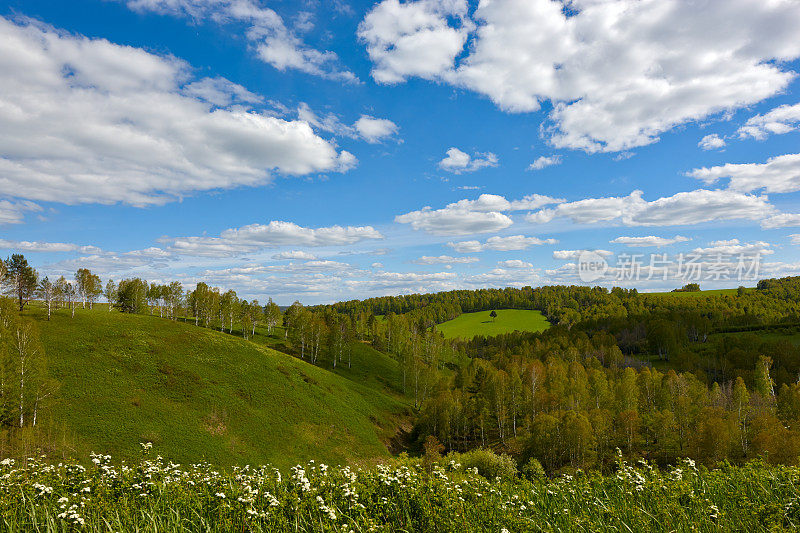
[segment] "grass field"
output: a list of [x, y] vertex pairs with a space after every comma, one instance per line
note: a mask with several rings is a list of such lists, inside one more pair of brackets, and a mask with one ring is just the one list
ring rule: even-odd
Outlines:
[[435, 326], [447, 338], [459, 338], [468, 339], [479, 335], [484, 336], [490, 336], [517, 331], [542, 331], [548, 328], [550, 324], [542, 314], [536, 310], [501, 309], [496, 311], [498, 316], [495, 320], [490, 317], [490, 311], [483, 311], [471, 313], [465, 313], [454, 319]]
[[[738, 289], [733, 288], [731, 289], [723, 289], [705, 290], [689, 292], [674, 292], [648, 293], [642, 293], [648, 295], [668, 296], [684, 298], [700, 298], [714, 296], [736, 296]], [[745, 289], [750, 291], [755, 289]]]
[[[65, 311], [56, 312], [48, 323], [41, 309], [31, 308], [24, 314], [36, 320], [48, 360], [48, 372], [59, 386], [39, 425], [40, 439], [48, 441], [46, 448], [68, 455], [84, 455], [95, 449], [125, 459], [139, 456], [139, 442], [152, 441], [166, 458], [180, 462], [209, 460], [222, 465], [269, 462], [284, 467], [310, 458], [340, 463], [388, 456], [386, 444], [407, 411], [407, 402], [388, 388], [397, 378], [396, 363], [384, 355], [357, 353], [354, 370], [339, 369], [336, 374], [240, 337], [157, 317], [109, 312], [104, 309], [78, 310], [73, 320]], [[368, 367], [371, 355], [381, 366]], [[372, 375], [375, 369], [386, 376]]]

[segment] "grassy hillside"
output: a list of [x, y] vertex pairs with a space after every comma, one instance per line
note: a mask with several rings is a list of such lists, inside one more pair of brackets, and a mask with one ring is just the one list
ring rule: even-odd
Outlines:
[[[37, 320], [48, 358], [49, 373], [60, 383], [58, 391], [41, 424], [51, 435], [53, 446], [81, 455], [94, 450], [125, 458], [137, 456], [140, 442], [152, 441], [163, 456], [182, 463], [207, 459], [219, 464], [269, 463], [285, 466], [310, 458], [337, 463], [387, 456], [386, 445], [407, 407], [404, 400], [381, 385], [380, 380], [394, 378], [370, 375], [365, 358], [359, 358], [351, 376], [330, 372], [251, 341], [188, 324], [149, 316], [120, 314], [102, 309], [78, 311], [73, 320], [62, 310], [48, 323], [39, 309], [31, 309], [25, 314]], [[394, 361], [382, 355], [378, 372], [398, 372], [390, 367]]]
[[[734, 288], [730, 289], [721, 289], [707, 290], [683, 292], [684, 291], [678, 292], [648, 293], [643, 293], [647, 295], [654, 295], [667, 296], [681, 298], [701, 298], [713, 296], [736, 296], [738, 289]], [[755, 289], [747, 289], [751, 291]]]
[[465, 313], [454, 319], [435, 326], [447, 338], [459, 338], [468, 339], [479, 335], [489, 336], [516, 331], [541, 331], [548, 328], [549, 324], [544, 316], [539, 311], [531, 310], [503, 309], [496, 311], [498, 316], [494, 319], [489, 316], [491, 311], [483, 311], [471, 313]]

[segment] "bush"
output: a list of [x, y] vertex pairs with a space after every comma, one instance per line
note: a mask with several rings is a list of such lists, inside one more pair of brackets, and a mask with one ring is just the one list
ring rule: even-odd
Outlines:
[[535, 458], [530, 458], [526, 464], [522, 467], [521, 472], [523, 476], [527, 479], [532, 481], [546, 477], [546, 474], [544, 469], [540, 462]]
[[513, 458], [505, 454], [499, 455], [487, 449], [476, 449], [460, 454], [452, 454], [448, 457], [461, 464], [463, 468], [467, 469], [476, 468], [479, 474], [487, 479], [492, 480], [499, 477], [505, 479], [513, 478], [517, 473], [517, 469], [516, 464]]

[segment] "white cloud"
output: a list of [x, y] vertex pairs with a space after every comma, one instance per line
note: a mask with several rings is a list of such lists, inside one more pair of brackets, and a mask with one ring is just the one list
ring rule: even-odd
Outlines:
[[[316, 135], [303, 121], [288, 121], [238, 107], [220, 108], [183, 92], [191, 78], [189, 65], [173, 57], [161, 57], [136, 48], [66, 34], [30, 23], [18, 25], [0, 17], [0, 117], [0, 195], [72, 204], [90, 202], [107, 203], [122, 202], [139, 206], [164, 203], [195, 191], [259, 185], [271, 181], [273, 172], [292, 175], [345, 170], [355, 165], [355, 157]], [[231, 89], [230, 98], [238, 98], [235, 88], [214, 81], [217, 90]]]
[[537, 194], [528, 195], [520, 200], [508, 201], [502, 196], [490, 194], [481, 194], [476, 200], [465, 199], [449, 204], [445, 208], [434, 210], [429, 205], [420, 210], [396, 216], [395, 222], [410, 224], [415, 229], [439, 235], [465, 235], [498, 231], [509, 226], [514, 222], [510, 217], [501, 212], [506, 211], [512, 211], [536, 209], [545, 205], [563, 202], [563, 200]]
[[498, 268], [482, 273], [464, 277], [464, 283], [470, 286], [483, 288], [488, 287], [506, 287], [510, 286], [517, 287], [541, 285], [544, 281], [536, 269], [526, 268]]
[[249, 104], [256, 104], [264, 102], [264, 98], [249, 91], [242, 86], [234, 83], [224, 78], [218, 77], [216, 78], [204, 78], [198, 81], [191, 83], [185, 87], [184, 93], [219, 107], [227, 107], [234, 103]]
[[514, 251], [523, 250], [533, 246], [558, 243], [556, 239], [540, 239], [536, 237], [531, 237], [523, 235], [515, 235], [506, 237], [494, 236], [489, 238], [483, 243], [476, 240], [446, 243], [452, 248], [459, 253], [475, 253], [488, 250], [501, 251]]
[[[334, 52], [318, 50], [307, 45], [287, 28], [282, 18], [272, 9], [262, 7], [255, 0], [123, 0], [130, 9], [141, 12], [149, 11], [176, 16], [181, 16], [196, 20], [208, 19], [221, 24], [236, 22], [247, 25], [246, 36], [258, 58], [279, 70], [296, 69], [310, 74], [332, 79], [347, 81], [356, 81], [355, 77], [349, 70], [337, 68], [338, 58]], [[307, 16], [305, 23], [301, 21], [297, 28], [303, 31], [308, 28], [309, 22]]]
[[471, 156], [455, 147], [450, 147], [446, 153], [446, 157], [438, 163], [439, 167], [446, 171], [458, 174], [465, 172], [472, 172], [483, 168], [492, 167], [496, 167], [498, 163], [498, 159], [496, 155], [490, 152], [482, 153], [477, 153]]
[[686, 237], [677, 235], [671, 238], [667, 237], [649, 236], [634, 237], [624, 236], [618, 237], [610, 241], [611, 243], [618, 244], [623, 244], [632, 247], [660, 247], [687, 241], [690, 240]]
[[439, 256], [423, 256], [411, 262], [413, 263], [422, 265], [445, 264], [466, 264], [478, 262], [479, 258], [466, 256], [464, 257], [456, 257], [444, 255]]
[[533, 268], [533, 266], [531, 263], [523, 261], [519, 259], [514, 259], [512, 260], [506, 260], [498, 262], [498, 266], [502, 268], [514, 269]]
[[399, 223], [408, 224], [415, 230], [422, 230], [437, 235], [464, 235], [499, 231], [512, 225], [513, 221], [508, 215], [495, 211], [478, 211], [460, 207], [451, 204], [445, 208], [436, 210], [426, 207], [420, 210], [396, 216], [395, 221]]
[[31, 241], [16, 241], [4, 239], [0, 239], [0, 249], [7, 249], [22, 252], [73, 252], [89, 254], [98, 254], [104, 252], [99, 247], [88, 245], [79, 245], [72, 243], [51, 242]]
[[705, 136], [698, 142], [698, 146], [702, 149], [707, 151], [710, 150], [714, 150], [722, 148], [726, 146], [726, 141], [717, 134], [711, 134]]
[[794, 245], [800, 245], [800, 234], [790, 234], [788, 237], [790, 238], [790, 242]]
[[254, 252], [264, 249], [282, 246], [339, 246], [352, 244], [364, 240], [383, 239], [382, 234], [370, 226], [348, 227], [336, 226], [313, 228], [303, 227], [291, 222], [273, 221], [268, 224], [256, 224], [225, 230], [217, 237], [198, 236], [161, 239], [161, 242], [169, 245], [169, 251], [176, 254], [194, 256], [222, 257]]
[[347, 125], [336, 115], [331, 113], [321, 116], [317, 114], [305, 103], [301, 102], [297, 109], [298, 118], [308, 123], [315, 128], [350, 138], [360, 138], [370, 143], [378, 143], [398, 133], [399, 129], [395, 123], [387, 119], [375, 118], [364, 114], [352, 125]]
[[594, 250], [557, 250], [553, 252], [553, 258], [559, 260], [577, 260], [582, 253], [587, 252], [592, 252], [601, 256], [607, 257], [613, 255], [613, 253], [609, 251], [600, 249]]
[[800, 103], [792, 105], [782, 105], [762, 115], [756, 115], [747, 120], [743, 126], [739, 128], [738, 133], [741, 138], [751, 137], [760, 140], [766, 139], [771, 134], [785, 134], [800, 128]]
[[527, 220], [534, 223], [545, 223], [558, 217], [566, 217], [579, 224], [592, 224], [600, 222], [612, 222], [630, 226], [658, 226], [689, 225], [718, 220], [734, 220], [739, 219], [760, 220], [774, 214], [775, 208], [770, 204], [765, 196], [755, 196], [727, 190], [700, 190], [681, 192], [669, 197], [665, 197], [649, 202], [643, 199], [641, 191], [635, 191], [625, 197], [592, 198], [561, 204], [551, 209], [546, 209], [527, 215]]
[[355, 122], [354, 126], [360, 136], [369, 143], [377, 143], [398, 133], [399, 128], [395, 123], [387, 119], [375, 118], [367, 115], [363, 115]]
[[719, 240], [710, 242], [708, 247], [704, 248], [694, 248], [693, 253], [712, 260], [721, 256], [743, 256], [766, 255], [775, 253], [771, 248], [771, 244], [766, 242], [760, 241], [748, 243], [742, 243], [736, 238], [728, 240]]
[[[160, 269], [168, 266], [169, 261], [173, 258], [171, 253], [160, 248], [152, 247], [141, 250], [134, 250], [126, 252], [110, 252], [99, 250], [89, 255], [60, 261], [48, 267], [47, 270], [66, 275], [74, 272], [79, 268], [87, 268], [99, 274], [120, 273], [130, 274], [135, 270], [144, 268], [153, 269]], [[87, 253], [82, 250], [77, 250], [82, 253]]]
[[[358, 36], [366, 45], [368, 54], [373, 64], [372, 77], [380, 83], [398, 83], [411, 76], [433, 79], [439, 77], [441, 73], [452, 68], [453, 61], [463, 48], [472, 25], [466, 17], [468, 7], [465, 0], [425, 0], [401, 3], [397, 0], [385, 0], [374, 7], [359, 25]], [[448, 25], [448, 18], [453, 18], [457, 23], [456, 28]]]
[[398, 83], [414, 76], [464, 87], [489, 97], [498, 107], [511, 112], [536, 112], [544, 100], [553, 104], [545, 132], [554, 146], [589, 151], [619, 151], [650, 144], [675, 126], [719, 112], [751, 105], [784, 90], [796, 75], [787, 68], [788, 62], [800, 56], [800, 43], [795, 34], [800, 21], [800, 4], [791, 0], [714, 0], [697, 4], [678, 0], [574, 0], [566, 10], [563, 3], [549, 0], [497, 0], [480, 2], [470, 19], [466, 1], [452, 0], [444, 2], [383, 0], [367, 14], [358, 30], [373, 64], [372, 76], [380, 83]]
[[762, 228], [769, 229], [800, 226], [800, 214], [780, 213], [762, 220], [761, 224]]
[[278, 260], [315, 260], [318, 258], [316, 256], [310, 253], [304, 251], [298, 250], [292, 250], [290, 251], [284, 251], [273, 255], [271, 259]]
[[708, 168], [706, 167], [695, 169], [687, 173], [687, 176], [699, 179], [705, 183], [713, 183], [724, 178], [730, 178], [728, 187], [735, 190], [748, 192], [762, 189], [767, 192], [782, 193], [800, 191], [800, 153], [777, 156], [768, 159], [766, 163], [728, 164]]
[[14, 202], [7, 200], [0, 200], [0, 225], [7, 224], [15, 224], [22, 223], [24, 219], [24, 213], [32, 211], [41, 211], [41, 207], [39, 205], [29, 201], [24, 201]]
[[561, 156], [559, 155], [552, 156], [541, 156], [528, 166], [528, 170], [539, 170], [551, 166], [559, 165], [562, 161]]

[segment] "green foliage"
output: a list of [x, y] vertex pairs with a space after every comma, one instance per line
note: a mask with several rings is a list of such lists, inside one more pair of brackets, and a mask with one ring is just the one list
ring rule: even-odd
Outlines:
[[497, 454], [487, 449], [476, 449], [461, 453], [452, 453], [447, 456], [447, 459], [459, 464], [465, 469], [477, 469], [477, 473], [487, 479], [492, 480], [497, 478], [506, 479], [511, 479], [517, 475], [517, 468], [516, 463], [513, 458], [505, 454]]
[[282, 472], [268, 467], [245, 467], [226, 472], [205, 464], [185, 467], [150, 458], [122, 467], [103, 455], [93, 455], [89, 468], [66, 461], [54, 466], [33, 460], [22, 466], [6, 460], [0, 467], [0, 520], [8, 531], [76, 532], [136, 531], [150, 533], [165, 531], [252, 532], [431, 531], [476, 533], [490, 531], [792, 531], [800, 527], [800, 495], [797, 482], [800, 472], [797, 467], [769, 467], [759, 463], [713, 470], [697, 469], [690, 460], [662, 472], [645, 463], [634, 467], [622, 462], [611, 476], [580, 472], [552, 480], [538, 475], [527, 480], [512, 476], [489, 480], [454, 462], [428, 470], [413, 462], [354, 470], [311, 462]]
[[116, 291], [116, 299], [115, 306], [124, 313], [144, 313], [147, 308], [147, 298], [149, 287], [147, 282], [138, 278], [122, 280], [119, 284]]
[[[476, 336], [492, 336], [515, 331], [526, 331], [535, 332], [547, 329], [550, 325], [540, 311], [531, 310], [507, 309], [498, 314], [495, 310], [463, 314], [452, 320], [437, 325], [436, 329], [443, 334], [446, 339], [455, 338], [470, 339]], [[491, 317], [494, 312], [496, 317]]]

